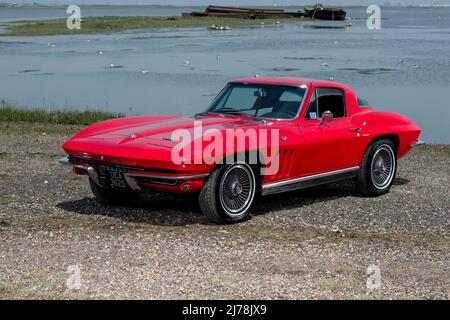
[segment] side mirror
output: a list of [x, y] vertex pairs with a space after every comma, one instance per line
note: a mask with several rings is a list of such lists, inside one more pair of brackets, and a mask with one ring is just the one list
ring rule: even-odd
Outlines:
[[326, 119], [327, 121], [330, 122], [333, 120], [333, 116], [332, 112], [327, 110], [322, 113], [321, 120], [319, 124], [319, 125], [323, 125], [325, 122]]

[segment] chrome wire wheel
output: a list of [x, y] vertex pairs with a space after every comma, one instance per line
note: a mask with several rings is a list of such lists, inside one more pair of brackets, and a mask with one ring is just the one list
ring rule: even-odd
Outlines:
[[395, 155], [393, 150], [388, 144], [383, 144], [377, 148], [373, 156], [371, 166], [371, 179], [375, 187], [380, 190], [384, 189], [389, 186], [393, 179], [395, 172], [395, 168], [396, 164], [395, 159]]
[[231, 216], [239, 215], [246, 212], [247, 209], [251, 206], [255, 193], [255, 177], [252, 169], [245, 163], [236, 163], [238, 164], [231, 165], [224, 173], [221, 179], [219, 187], [219, 197], [221, 206], [226, 213]]

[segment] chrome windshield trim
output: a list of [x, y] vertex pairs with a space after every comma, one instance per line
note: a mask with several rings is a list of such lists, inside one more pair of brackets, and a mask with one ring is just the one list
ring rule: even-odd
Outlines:
[[[274, 121], [293, 121], [298, 120], [304, 105], [310, 89], [307, 85], [303, 84], [299, 85], [295, 85], [285, 84], [287, 85], [279, 84], [271, 84], [269, 85], [276, 86], [281, 86], [297, 88], [305, 89], [305, 92], [303, 98], [297, 111], [297, 113], [295, 117], [291, 119], [285, 119], [265, 117], [254, 117], [257, 122], [258, 118], [259, 120], [268, 119], [267, 123]], [[235, 82], [231, 81], [226, 85], [233, 84], [258, 84], [260, 83], [248, 82]], [[210, 112], [206, 111], [206, 112], [200, 114], [206, 114], [204, 115], [211, 114], [228, 116], [231, 114], [218, 113]], [[214, 103], [214, 100], [228, 87], [224, 87], [221, 91], [211, 103], [210, 105]], [[240, 116], [245, 116], [251, 117], [253, 116], [244, 114]], [[239, 116], [240, 115], [233, 115], [235, 116]]]

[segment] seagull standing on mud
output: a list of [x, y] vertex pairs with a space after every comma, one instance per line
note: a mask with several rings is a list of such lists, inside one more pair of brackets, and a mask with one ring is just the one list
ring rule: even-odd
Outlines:
[[190, 61], [188, 60], [184, 60], [184, 64], [187, 65], [191, 64], [190, 63]]

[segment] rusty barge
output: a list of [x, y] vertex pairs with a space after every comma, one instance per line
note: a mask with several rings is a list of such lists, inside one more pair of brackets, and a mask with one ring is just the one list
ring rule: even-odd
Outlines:
[[203, 12], [197, 11], [181, 14], [185, 17], [210, 17], [233, 18], [255, 19], [278, 18], [299, 18], [303, 17], [321, 20], [345, 20], [346, 13], [343, 9], [330, 7], [325, 7], [320, 4], [318, 4], [312, 7], [305, 8], [304, 11], [292, 12], [288, 12], [283, 9], [271, 8], [236, 7], [218, 6], [209, 5]]

